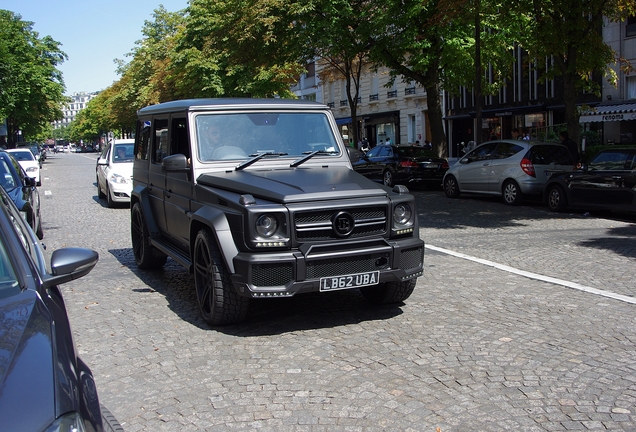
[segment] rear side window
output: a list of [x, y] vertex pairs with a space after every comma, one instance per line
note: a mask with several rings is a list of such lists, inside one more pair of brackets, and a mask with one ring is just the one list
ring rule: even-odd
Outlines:
[[574, 162], [567, 148], [568, 147], [557, 145], [536, 145], [531, 148], [528, 154], [528, 158], [536, 165], [548, 165], [552, 164], [565, 165], [573, 165]]
[[509, 143], [505, 143], [503, 142], [498, 144], [496, 149], [492, 156], [492, 159], [504, 159], [513, 156], [525, 148], [517, 144]]

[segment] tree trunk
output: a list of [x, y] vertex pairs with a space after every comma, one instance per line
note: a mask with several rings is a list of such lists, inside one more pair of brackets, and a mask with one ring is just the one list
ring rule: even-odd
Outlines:
[[431, 65], [426, 73], [426, 82], [431, 84], [426, 87], [429, 120], [431, 129], [431, 136], [432, 146], [435, 152], [441, 157], [447, 157], [448, 151], [445, 131], [444, 133], [443, 115], [441, 103], [441, 92], [439, 74], [439, 70], [437, 65]]

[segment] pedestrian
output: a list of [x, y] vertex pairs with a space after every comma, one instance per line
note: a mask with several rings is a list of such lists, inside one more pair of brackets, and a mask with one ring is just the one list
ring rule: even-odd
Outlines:
[[432, 150], [432, 146], [430, 142], [427, 140], [425, 140], [424, 143], [424, 148], [428, 150]]
[[561, 141], [561, 144], [565, 145], [568, 149], [568, 150], [574, 161], [574, 169], [577, 169], [580, 165], [580, 155], [579, 151], [578, 146], [573, 140], [569, 138], [569, 133], [566, 131], [562, 131], [558, 134]]
[[513, 128], [511, 132], [512, 139], [520, 139], [520, 133], [518, 129], [519, 128]]
[[387, 137], [385, 144], [387, 145], [391, 145], [391, 138], [389, 137]]

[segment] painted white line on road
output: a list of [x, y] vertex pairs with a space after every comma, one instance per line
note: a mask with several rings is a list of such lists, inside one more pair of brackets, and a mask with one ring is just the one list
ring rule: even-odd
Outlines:
[[45, 196], [53, 195], [51, 194], [53, 193], [49, 190], [45, 190], [44, 192]]
[[521, 270], [516, 268], [486, 260], [450, 250], [426, 244], [425, 247], [431, 250], [461, 258], [499, 269], [500, 270], [537, 280], [564, 286], [573, 289], [633, 304], [636, 304], [636, 298], [615, 293], [586, 286], [576, 283], [538, 274]]

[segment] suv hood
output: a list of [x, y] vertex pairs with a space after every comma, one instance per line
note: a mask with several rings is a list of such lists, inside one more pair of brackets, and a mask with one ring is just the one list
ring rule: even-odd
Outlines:
[[0, 300], [0, 416], [5, 430], [42, 430], [55, 419], [54, 377], [51, 326], [49, 313], [34, 290], [25, 290], [16, 295]]
[[257, 169], [208, 173], [202, 174], [197, 180], [198, 184], [224, 189], [243, 194], [248, 194], [276, 202], [287, 203], [316, 200], [387, 196], [388, 190], [359, 174], [347, 167], [326, 167], [305, 167], [278, 169]]

